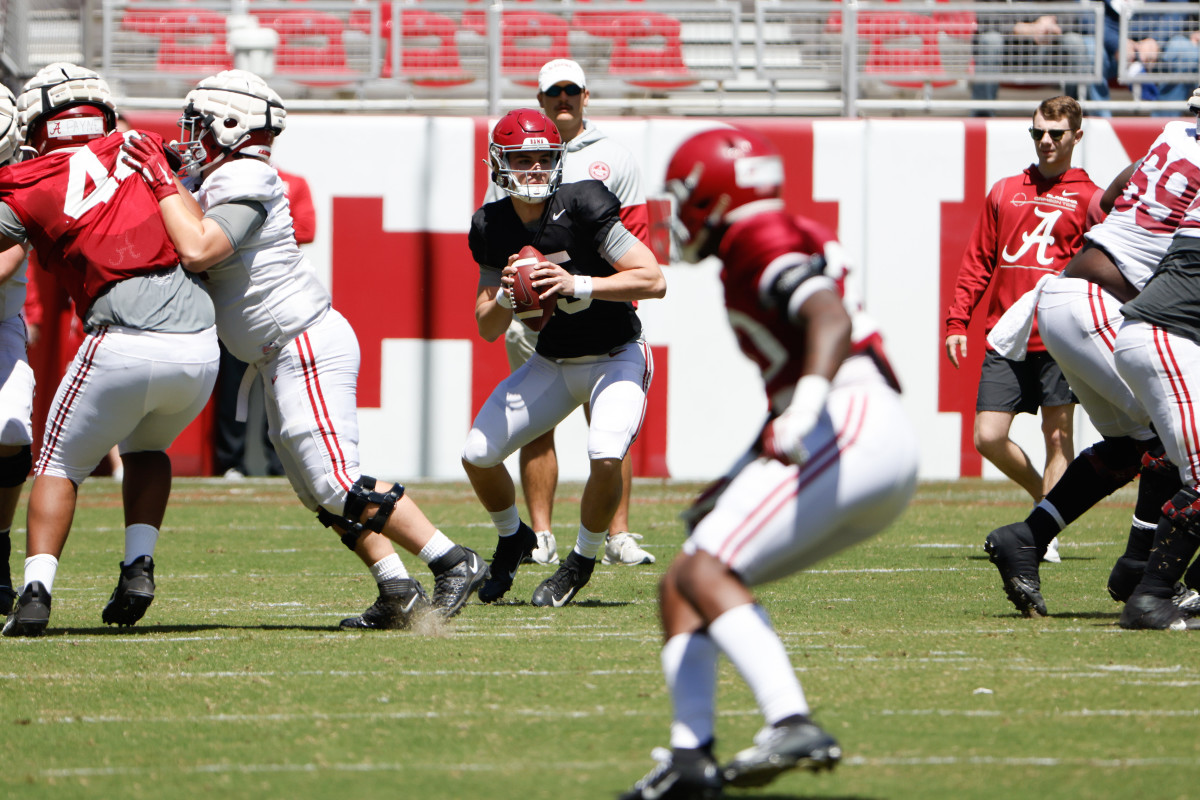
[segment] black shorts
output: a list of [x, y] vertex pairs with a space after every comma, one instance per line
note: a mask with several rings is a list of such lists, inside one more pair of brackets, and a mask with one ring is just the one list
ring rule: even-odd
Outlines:
[[993, 411], [1036, 414], [1041, 406], [1062, 406], [1078, 402], [1060, 368], [1047, 352], [1030, 352], [1024, 361], [1011, 361], [988, 349], [983, 362], [977, 398], [976, 411]]

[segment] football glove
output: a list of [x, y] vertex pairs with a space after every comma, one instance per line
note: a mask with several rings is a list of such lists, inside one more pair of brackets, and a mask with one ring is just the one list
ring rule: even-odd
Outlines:
[[814, 429], [823, 410], [830, 386], [829, 380], [821, 376], [810, 374], [804, 376], [798, 381], [791, 404], [780, 414], [768, 422], [762, 431], [760, 442], [763, 455], [786, 464], [802, 465], [809, 456], [803, 439]]
[[135, 135], [127, 138], [121, 152], [121, 160], [139, 173], [159, 201], [178, 193], [178, 188], [174, 180], [174, 176], [168, 164], [166, 157], [161, 148], [155, 146], [145, 137]]

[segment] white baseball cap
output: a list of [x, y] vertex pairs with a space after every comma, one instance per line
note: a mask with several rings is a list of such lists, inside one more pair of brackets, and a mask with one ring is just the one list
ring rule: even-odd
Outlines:
[[577, 62], [569, 59], [555, 59], [544, 64], [540, 70], [538, 79], [539, 91], [543, 92], [559, 83], [566, 82], [572, 83], [586, 89], [586, 81], [583, 69]]

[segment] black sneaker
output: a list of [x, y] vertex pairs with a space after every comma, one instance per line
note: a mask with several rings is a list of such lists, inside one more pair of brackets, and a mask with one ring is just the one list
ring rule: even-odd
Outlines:
[[619, 800], [714, 800], [722, 796], [722, 783], [719, 770], [709, 748], [669, 750], [665, 748], [655, 748], [651, 756], [659, 763], [649, 773], [635, 784], [630, 791], [620, 796]]
[[8, 637], [33, 637], [40, 636], [47, 626], [52, 602], [50, 594], [40, 581], [33, 581], [25, 586], [19, 597], [16, 605], [7, 618], [1, 633]]
[[1030, 617], [1047, 616], [1047, 608], [1040, 592], [1039, 562], [1041, 557], [1028, 524], [1020, 522], [998, 528], [990, 533], [985, 541], [984, 548], [990, 560], [999, 570], [1006, 593], [1009, 599], [1023, 616]]
[[[480, 558], [476, 552], [468, 548], [457, 546], [448, 553], [429, 565], [435, 576], [435, 588], [431, 605], [446, 618], [450, 618], [459, 612], [472, 592], [476, 591], [488, 576], [488, 565]], [[443, 559], [450, 564], [442, 564]]]
[[407, 629], [418, 614], [429, 608], [430, 604], [428, 597], [419, 582], [412, 578], [395, 578], [386, 580], [379, 584], [379, 595], [375, 602], [360, 615], [342, 620], [338, 626], [343, 629]]
[[736, 754], [733, 760], [722, 769], [723, 778], [727, 784], [739, 787], [756, 787], [768, 784], [784, 771], [799, 767], [815, 771], [832, 770], [841, 759], [842, 751], [836, 740], [812, 722], [806, 720], [764, 729], [756, 736], [754, 745]]
[[563, 563], [552, 576], [541, 583], [534, 592], [531, 601], [534, 606], [559, 608], [570, 602], [589, 581], [595, 565], [595, 559], [586, 558], [572, 550]]
[[16, 600], [18, 596], [10, 585], [0, 586], [0, 616], [6, 616], [11, 612]]
[[521, 522], [516, 533], [509, 536], [500, 537], [491, 562], [489, 575], [478, 591], [480, 602], [489, 603], [501, 598], [511, 587], [519, 566], [525, 558], [529, 557], [537, 544], [537, 537], [529, 526]]
[[132, 626], [141, 619], [152, 602], [155, 594], [154, 563], [150, 556], [137, 557], [130, 565], [119, 564], [121, 572], [118, 583], [102, 612], [102, 621], [107, 624], [115, 624], [119, 626]]
[[1143, 593], [1135, 592], [1127, 601], [1119, 620], [1120, 627], [1133, 630], [1143, 629], [1148, 630], [1176, 630], [1180, 631], [1200, 629], [1200, 620], [1191, 618], [1188, 612], [1180, 608], [1172, 598]]

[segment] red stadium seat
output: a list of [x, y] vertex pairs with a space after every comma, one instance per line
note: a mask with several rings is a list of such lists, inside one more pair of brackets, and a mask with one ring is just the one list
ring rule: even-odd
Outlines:
[[[356, 77], [348, 68], [343, 38], [343, 24], [338, 17], [324, 12], [301, 10], [262, 10], [251, 8], [251, 12], [263, 27], [274, 29], [280, 37], [274, 60], [276, 73], [309, 85], [341, 85]], [[313, 79], [306, 79], [304, 75], [313, 75]]]
[[[417, 8], [406, 8], [401, 11], [401, 66], [400, 75], [416, 85], [441, 87], [471, 83], [476, 78], [462, 69], [457, 48], [456, 35], [458, 27], [452, 18]], [[391, 2], [381, 4], [381, 26], [385, 49], [382, 77], [394, 76], [392, 49], [393, 23]], [[370, 34], [370, 12], [357, 10], [351, 12], [351, 28]]]
[[136, 5], [130, 5], [121, 22], [124, 29], [158, 38], [157, 69], [166, 72], [179, 72], [207, 74], [233, 67], [233, 59], [226, 46], [226, 17], [218, 12], [200, 8], [140, 8]]
[[[570, 27], [566, 20], [556, 15], [534, 11], [513, 10], [502, 12], [501, 37], [503, 41], [501, 56], [501, 69], [503, 74], [519, 84], [536, 86], [538, 73], [542, 65], [551, 59], [570, 58], [568, 35]], [[463, 27], [479, 35], [486, 35], [486, 20], [484, 11], [471, 10], [464, 12], [462, 19]]]
[[582, 11], [574, 15], [573, 22], [576, 27], [590, 35], [610, 40], [612, 45], [609, 63], [609, 73], [631, 84], [654, 88], [677, 88], [697, 83], [683, 60], [679, 21], [665, 14], [641, 11], [616, 12]]

